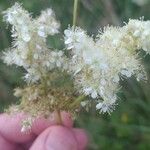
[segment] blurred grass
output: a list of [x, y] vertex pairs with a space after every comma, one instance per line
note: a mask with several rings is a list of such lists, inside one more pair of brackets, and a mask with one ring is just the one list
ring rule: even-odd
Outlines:
[[[99, 115], [96, 111], [95, 113], [95, 108], [91, 109], [89, 113], [83, 111], [75, 123], [76, 126], [84, 128], [88, 131], [90, 138], [89, 150], [110, 150], [108, 149], [117, 150], [122, 150], [126, 149], [131, 150], [150, 150], [150, 82], [150, 56], [146, 55], [142, 60], [145, 66], [148, 76], [148, 83], [142, 83], [144, 82], [139, 83], [133, 78], [125, 80], [121, 83], [123, 87], [118, 94], [119, 94], [121, 98], [118, 103], [116, 110], [110, 115]], [[88, 30], [89, 34], [93, 34], [97, 33], [98, 29], [103, 26], [108, 24], [115, 25], [123, 25], [123, 22], [127, 22], [129, 18], [134, 18], [136, 19], [144, 16], [145, 20], [150, 19], [150, 2], [144, 6], [140, 7], [132, 3], [132, 0], [80, 0], [80, 4], [78, 14], [78, 25], [87, 30]], [[34, 18], [39, 15], [40, 11], [48, 7], [52, 7], [55, 12], [58, 19], [61, 23], [61, 33], [53, 37], [48, 37], [48, 46], [53, 48], [57, 48], [61, 49], [63, 46], [63, 41], [56, 40], [59, 38], [63, 39], [63, 30], [68, 27], [68, 24], [72, 25], [72, 20], [73, 0], [18, 0], [18, 2], [21, 2], [26, 9], [33, 13]], [[18, 102], [13, 95], [13, 88], [23, 84], [21, 78], [23, 71], [15, 66], [11, 67], [7, 67], [0, 60], [0, 112], [10, 104]], [[6, 48], [10, 47], [11, 43], [10, 32], [10, 28], [6, 29], [6, 24], [2, 20], [2, 15], [0, 15], [0, 52]], [[14, 4], [15, 0], [0, 0], [0, 13], [4, 10]], [[144, 51], [140, 55], [145, 56]]]

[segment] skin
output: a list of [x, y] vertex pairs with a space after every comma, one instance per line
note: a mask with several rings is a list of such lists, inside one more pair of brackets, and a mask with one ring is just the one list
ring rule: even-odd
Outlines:
[[61, 112], [62, 124], [63, 125], [57, 125], [56, 114], [54, 113], [47, 119], [42, 118], [42, 117], [35, 120], [32, 127], [31, 131], [30, 131], [26, 133], [21, 133], [21, 121], [27, 117], [27, 115], [21, 113], [19, 114], [14, 115], [2, 114], [0, 116], [0, 150], [85, 150], [88, 143], [88, 138], [86, 132], [82, 129], [73, 128], [73, 122], [69, 114], [65, 112]]

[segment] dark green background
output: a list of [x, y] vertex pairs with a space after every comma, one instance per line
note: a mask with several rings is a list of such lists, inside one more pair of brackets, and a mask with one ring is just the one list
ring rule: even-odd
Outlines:
[[[145, 56], [145, 53], [141, 51], [142, 61], [144, 64], [148, 75], [148, 79], [147, 83], [142, 82], [138, 83], [134, 78], [128, 80], [124, 80], [121, 84], [123, 87], [118, 94], [119, 94], [121, 98], [118, 103], [116, 110], [110, 115], [105, 115], [99, 114], [95, 110], [95, 108], [92, 108], [89, 113], [88, 113], [83, 110], [75, 123], [75, 126], [87, 129], [89, 133], [90, 139], [89, 150], [111, 150], [109, 149], [116, 150], [149, 150], [150, 148], [150, 66], [150, 56]], [[123, 22], [127, 22], [129, 18], [137, 19], [144, 16], [145, 20], [150, 19], [150, 2], [145, 5], [140, 7], [135, 4], [130, 0], [80, 0], [78, 13], [78, 17], [77, 24], [83, 28], [87, 30], [90, 35], [96, 34], [99, 28], [104, 26], [108, 24], [113, 25], [123, 25]], [[63, 48], [63, 40], [58, 40], [59, 38], [63, 39], [63, 30], [68, 27], [68, 24], [72, 25], [73, 0], [18, 0], [18, 2], [21, 2], [26, 9], [32, 12], [33, 16], [35, 17], [40, 14], [40, 11], [46, 8], [51, 7], [55, 11], [57, 18], [61, 23], [61, 32], [58, 36], [48, 38], [48, 45], [51, 47]], [[0, 109], [1, 113], [10, 103], [19, 103], [13, 95], [13, 88], [14, 88], [23, 84], [21, 77], [23, 74], [23, 70], [14, 66], [8, 67], [0, 61]], [[10, 32], [10, 27], [5, 24], [2, 20], [2, 15], [0, 15], [0, 52], [6, 48], [10, 47], [11, 43]], [[4, 10], [14, 4], [15, 0], [0, 0], [0, 13]]]

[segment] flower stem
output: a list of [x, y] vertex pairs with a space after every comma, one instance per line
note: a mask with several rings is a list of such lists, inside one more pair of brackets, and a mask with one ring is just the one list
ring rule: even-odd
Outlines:
[[77, 106], [81, 104], [80, 103], [87, 97], [84, 95], [79, 96], [73, 103], [72, 103], [70, 107], [72, 108]]
[[60, 110], [56, 110], [57, 123], [58, 125], [62, 125], [62, 121], [61, 114]]
[[74, 0], [74, 4], [73, 17], [73, 28], [75, 29], [77, 17], [77, 13], [78, 5], [78, 0]]

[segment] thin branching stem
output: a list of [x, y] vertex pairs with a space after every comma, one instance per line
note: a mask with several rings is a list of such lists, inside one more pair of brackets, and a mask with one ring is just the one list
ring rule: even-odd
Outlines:
[[77, 15], [78, 3], [79, 0], [74, 0], [74, 4], [73, 15], [73, 28], [75, 29], [77, 19]]

